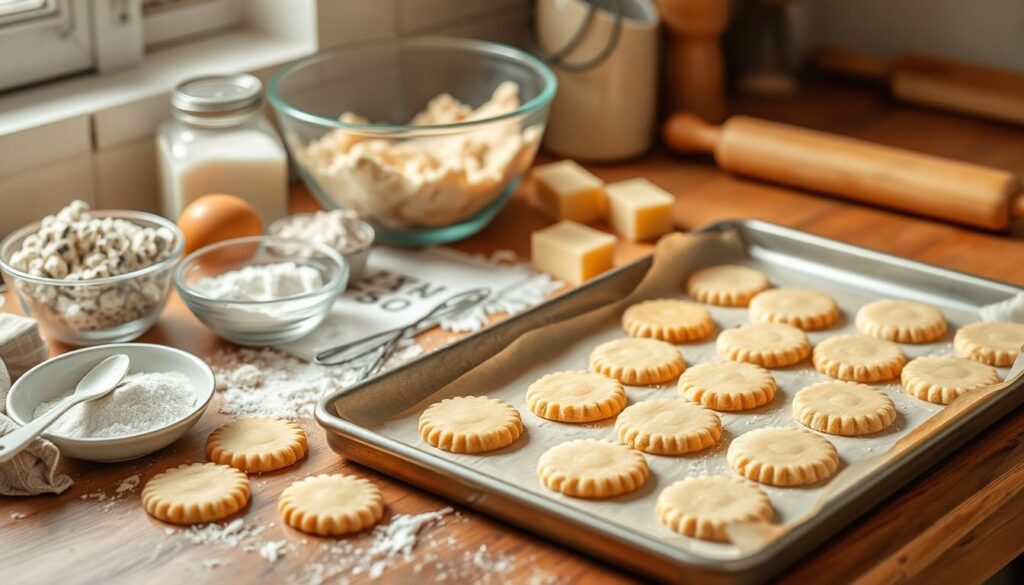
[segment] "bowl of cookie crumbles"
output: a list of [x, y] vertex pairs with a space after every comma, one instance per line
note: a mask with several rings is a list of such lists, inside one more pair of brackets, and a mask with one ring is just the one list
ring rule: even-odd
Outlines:
[[138, 337], [152, 326], [160, 315], [171, 289], [173, 270], [183, 253], [184, 235], [172, 221], [150, 213], [121, 210], [91, 210], [87, 203], [76, 199], [58, 212], [11, 233], [0, 244], [0, 270], [14, 290], [24, 312], [38, 321], [45, 335], [68, 344], [80, 346], [129, 341]]

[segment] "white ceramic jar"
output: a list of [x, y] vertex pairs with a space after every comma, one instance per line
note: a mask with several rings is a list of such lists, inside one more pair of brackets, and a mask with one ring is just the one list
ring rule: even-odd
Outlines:
[[250, 203], [259, 214], [265, 226], [287, 213], [288, 164], [286, 151], [275, 130], [262, 114], [262, 83], [253, 75], [235, 75], [199, 77], [185, 81], [176, 87], [171, 100], [173, 118], [162, 124], [156, 137], [159, 162], [162, 214], [175, 221], [184, 208], [198, 197], [213, 193], [224, 193], [238, 196]]

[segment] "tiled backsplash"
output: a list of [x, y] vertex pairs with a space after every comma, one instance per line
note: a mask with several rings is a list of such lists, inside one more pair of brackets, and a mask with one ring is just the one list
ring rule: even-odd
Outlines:
[[[168, 116], [168, 94], [138, 100], [112, 108], [76, 116], [42, 128], [0, 136], [0, 237], [42, 215], [56, 211], [71, 198], [81, 198], [100, 208], [131, 208], [156, 211], [158, 196], [154, 136], [157, 125]], [[354, 41], [421, 35], [443, 35], [473, 37], [520, 45], [526, 34], [534, 0], [314, 0], [318, 46], [323, 48]], [[273, 68], [255, 72], [265, 80]]]

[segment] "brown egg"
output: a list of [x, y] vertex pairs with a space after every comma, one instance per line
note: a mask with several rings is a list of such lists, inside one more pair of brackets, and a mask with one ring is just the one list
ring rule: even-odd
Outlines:
[[233, 238], [262, 235], [263, 227], [258, 214], [250, 204], [236, 196], [225, 194], [211, 194], [197, 198], [184, 209], [178, 219], [177, 224], [184, 234], [185, 240], [185, 255], [207, 245]]

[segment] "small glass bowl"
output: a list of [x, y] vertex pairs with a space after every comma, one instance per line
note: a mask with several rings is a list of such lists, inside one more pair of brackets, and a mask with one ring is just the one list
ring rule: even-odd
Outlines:
[[15, 289], [22, 308], [26, 314], [37, 320], [46, 336], [71, 345], [84, 346], [131, 341], [140, 336], [156, 322], [165, 305], [170, 289], [172, 270], [183, 254], [184, 236], [174, 223], [157, 215], [133, 211], [91, 211], [92, 217], [123, 219], [143, 227], [166, 228], [174, 234], [171, 253], [164, 259], [142, 269], [115, 276], [85, 280], [55, 279], [36, 276], [20, 271], [10, 264], [11, 257], [20, 249], [25, 238], [38, 231], [41, 222], [36, 222], [13, 232], [0, 243], [0, 268], [10, 286]]
[[[379, 242], [392, 245], [419, 246], [446, 243], [466, 238], [482, 230], [502, 209], [528, 169], [540, 144], [557, 83], [554, 73], [545, 64], [528, 53], [509, 46], [476, 40], [438, 37], [421, 37], [354, 43], [304, 57], [277, 70], [268, 84], [268, 96], [296, 169], [316, 199], [327, 209], [350, 208], [374, 226]], [[446, 93], [476, 109], [489, 100], [499, 86], [510, 81], [518, 86], [518, 108], [495, 115], [446, 124], [408, 123], [434, 98]], [[467, 162], [454, 153], [457, 144], [478, 145], [501, 138], [486, 150], [493, 155], [484, 167], [467, 173]], [[418, 153], [426, 153], [444, 165], [430, 170], [420, 169]], [[380, 163], [380, 159], [414, 157], [399, 170]], [[346, 111], [365, 117], [372, 122], [339, 119]]]
[[[363, 244], [349, 249], [341, 249], [331, 246], [336, 251], [344, 257], [349, 267], [349, 282], [354, 283], [360, 281], [364, 275], [370, 253], [376, 237], [375, 231], [369, 223], [358, 220], [359, 240]], [[271, 223], [267, 230], [268, 235], [276, 236], [283, 225], [288, 222], [290, 217], [299, 216], [312, 216], [312, 213], [299, 213], [281, 218]]]
[[[175, 285], [182, 299], [195, 316], [218, 335], [239, 345], [260, 347], [285, 343], [306, 335], [322, 323], [334, 302], [348, 284], [349, 268], [344, 258], [330, 247], [317, 243], [266, 236], [253, 236], [228, 240], [203, 247], [187, 256], [180, 264], [174, 274]], [[196, 283], [205, 277], [213, 277], [248, 266], [272, 264], [283, 262], [312, 267], [318, 271], [324, 284], [316, 290], [274, 300], [243, 301], [212, 298], [197, 290]]]

